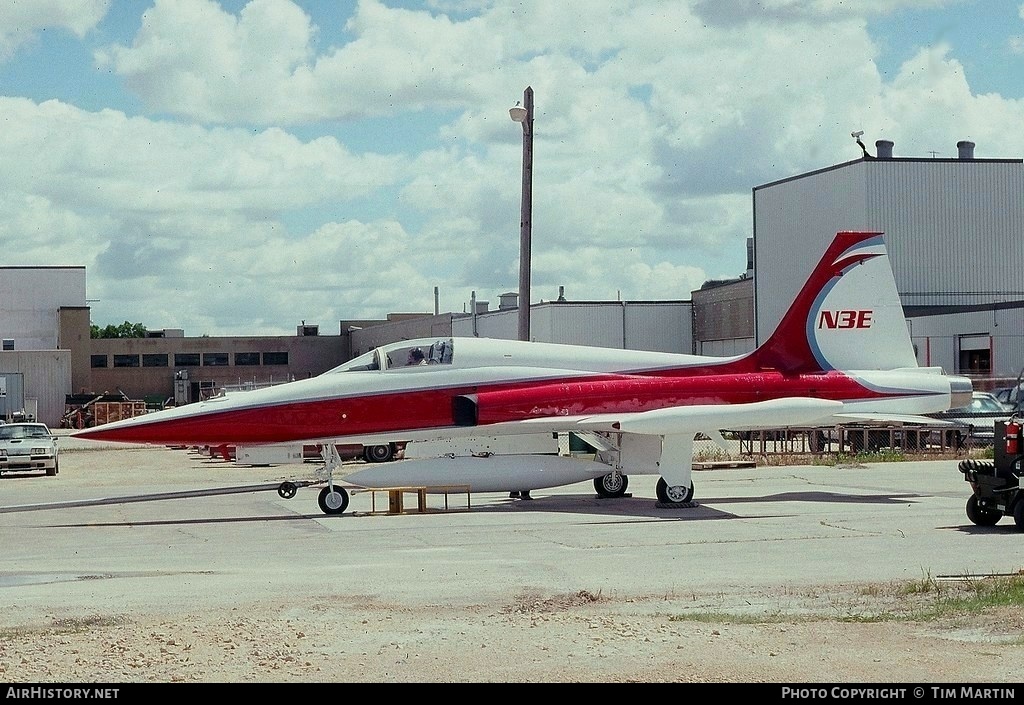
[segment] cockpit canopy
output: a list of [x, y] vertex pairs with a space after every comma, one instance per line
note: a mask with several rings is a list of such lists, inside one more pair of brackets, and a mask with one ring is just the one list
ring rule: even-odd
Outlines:
[[432, 340], [402, 341], [378, 347], [335, 368], [330, 372], [346, 372], [355, 371], [386, 370], [424, 364], [429, 365], [444, 364], [451, 365], [453, 358], [453, 338]]

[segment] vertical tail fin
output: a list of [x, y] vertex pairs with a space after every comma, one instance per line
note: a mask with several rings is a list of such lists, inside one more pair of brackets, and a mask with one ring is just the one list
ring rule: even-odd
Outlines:
[[917, 363], [882, 234], [877, 232], [838, 232], [771, 336], [753, 354], [757, 366], [793, 372], [840, 370], [880, 370], [915, 367]]

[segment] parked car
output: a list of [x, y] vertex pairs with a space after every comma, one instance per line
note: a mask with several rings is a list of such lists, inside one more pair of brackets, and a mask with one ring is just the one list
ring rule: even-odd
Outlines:
[[44, 470], [46, 475], [53, 476], [59, 472], [58, 448], [57, 439], [45, 423], [8, 423], [0, 425], [0, 473], [14, 471]]
[[992, 390], [992, 393], [999, 401], [1012, 407], [1016, 407], [1016, 405], [1021, 396], [1021, 391], [1019, 387], [1015, 385], [1015, 386], [1004, 387]]
[[993, 443], [994, 437], [995, 421], [1008, 419], [1014, 409], [1014, 405], [1001, 402], [994, 393], [988, 392], [974, 391], [972, 397], [972, 402], [967, 406], [955, 408], [942, 412], [927, 415], [933, 418], [952, 422], [967, 428], [966, 438], [975, 443]]

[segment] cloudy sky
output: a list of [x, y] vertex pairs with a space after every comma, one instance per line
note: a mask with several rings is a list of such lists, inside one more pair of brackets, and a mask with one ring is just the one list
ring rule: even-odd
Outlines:
[[1024, 157], [1024, 4], [1019, 0], [673, 0], [554, 2], [550, 0], [153, 0], [0, 0], [0, 265], [85, 265], [93, 323], [142, 323], [151, 329], [184, 328], [187, 335], [292, 334], [301, 320], [336, 335], [340, 319], [382, 318], [390, 312], [433, 311], [436, 286], [440, 311], [466, 311], [473, 292], [496, 308], [500, 293], [517, 290], [523, 133], [507, 112], [531, 85], [535, 93], [532, 301], [554, 299], [563, 285], [568, 299], [685, 299], [707, 279], [735, 277], [745, 270], [745, 241], [752, 231], [751, 191], [757, 185], [860, 157], [850, 132], [861, 129], [871, 151], [876, 139], [892, 139], [896, 156], [955, 157], [957, 140], [973, 140], [977, 158]]

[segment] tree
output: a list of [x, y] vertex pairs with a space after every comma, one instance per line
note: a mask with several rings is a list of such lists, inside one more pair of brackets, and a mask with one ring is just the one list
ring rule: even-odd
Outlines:
[[143, 324], [126, 321], [119, 325], [108, 324], [102, 328], [95, 324], [90, 324], [90, 338], [96, 338], [108, 339], [115, 338], [143, 338], [147, 336], [147, 329]]

